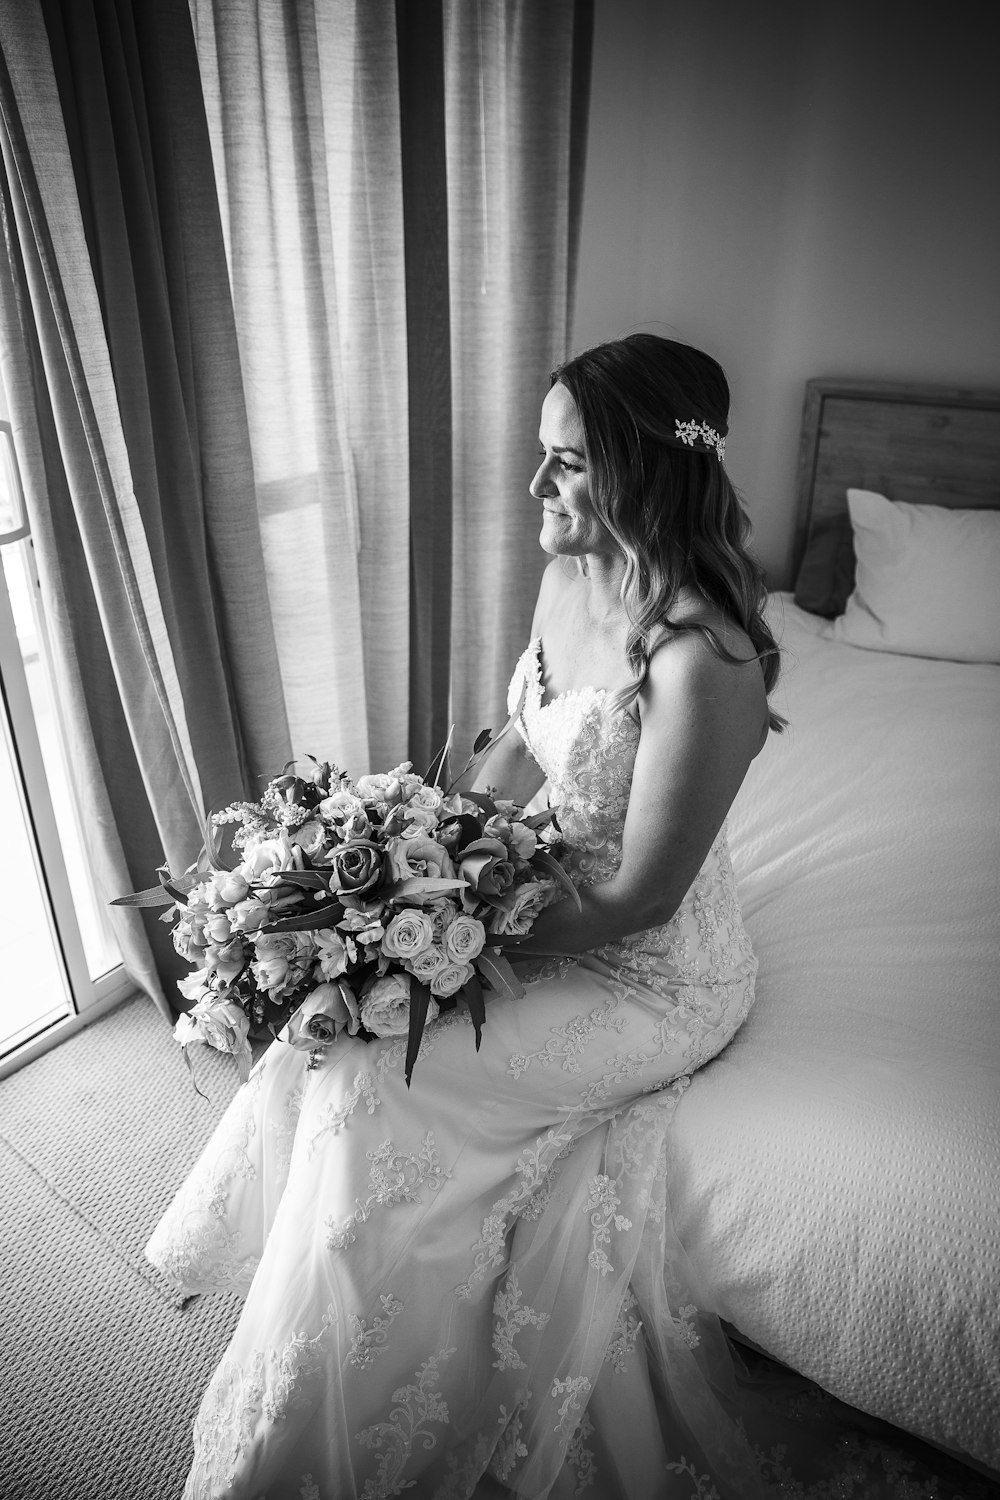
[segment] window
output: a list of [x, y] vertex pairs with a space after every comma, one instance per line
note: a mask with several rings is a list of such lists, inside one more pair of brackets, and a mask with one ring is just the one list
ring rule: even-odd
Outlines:
[[101, 898], [95, 890], [72, 790], [65, 747], [67, 740], [53, 681], [33, 550], [9, 422], [0, 419], [0, 816], [4, 833], [4, 854], [0, 871], [0, 1075], [9, 1070], [120, 1000], [130, 989]]

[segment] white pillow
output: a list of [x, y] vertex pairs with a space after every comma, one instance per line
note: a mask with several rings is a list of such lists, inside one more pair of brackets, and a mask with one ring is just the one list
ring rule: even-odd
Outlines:
[[1000, 511], [957, 509], [892, 501], [869, 490], [847, 490], [857, 564], [855, 586], [842, 615], [823, 631], [829, 638], [865, 649], [960, 661], [1000, 662]]

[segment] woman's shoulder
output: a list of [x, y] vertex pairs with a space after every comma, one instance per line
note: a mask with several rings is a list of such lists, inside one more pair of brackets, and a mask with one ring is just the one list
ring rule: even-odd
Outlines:
[[[641, 718], [665, 708], [671, 716], [702, 713], [767, 726], [767, 695], [762, 671], [750, 636], [720, 609], [703, 600], [689, 600], [673, 613], [671, 625], [664, 624], [650, 642], [648, 667], [638, 701]], [[712, 640], [713, 636], [726, 654], [720, 654]]]

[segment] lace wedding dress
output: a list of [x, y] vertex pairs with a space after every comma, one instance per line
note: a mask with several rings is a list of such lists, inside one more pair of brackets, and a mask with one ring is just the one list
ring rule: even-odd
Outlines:
[[[303, 1052], [275, 1042], [240, 1092], [146, 1248], [151, 1261], [187, 1292], [244, 1288], [246, 1308], [198, 1414], [187, 1500], [234, 1496], [254, 1500], [374, 1500], [410, 1490], [420, 1500], [514, 1495], [526, 1500], [582, 1494], [600, 1500], [759, 1494], [752, 1450], [716, 1399], [729, 1365], [717, 1323], [696, 1308], [689, 1269], [671, 1228], [665, 1169], [672, 1116], [693, 1071], [724, 1048], [751, 1006], [756, 964], [741, 922], [724, 832], [720, 834], [672, 921], [576, 958], [535, 964], [522, 999], [491, 1001], [479, 1054], [466, 1011], [450, 1012], [427, 1031], [409, 1091], [403, 1078], [404, 1039], [365, 1043], [343, 1035], [312, 1071]], [[617, 867], [639, 727], [628, 713], [613, 713], [606, 691], [589, 687], [543, 702], [538, 642], [532, 642], [514, 673], [511, 708], [529, 684], [519, 727], [546, 776], [579, 885], [607, 879]]]

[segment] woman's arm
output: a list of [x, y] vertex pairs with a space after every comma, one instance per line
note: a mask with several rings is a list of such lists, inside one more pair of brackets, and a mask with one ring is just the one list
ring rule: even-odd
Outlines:
[[767, 706], [761, 671], [755, 660], [738, 666], [719, 659], [700, 635], [693, 633], [676, 637], [653, 655], [640, 699], [641, 732], [624, 829], [622, 863], [612, 880], [581, 890], [582, 911], [568, 898], [541, 912], [527, 941], [510, 945], [518, 954], [579, 953], [670, 920], [700, 869], [766, 732]]
[[512, 726], [503, 739], [493, 746], [467, 782], [459, 781], [455, 790], [474, 790], [509, 799], [524, 807], [544, 783], [544, 773], [530, 755], [518, 730]]
[[[483, 760], [471, 773], [458, 779], [454, 786], [457, 791], [469, 790], [485, 792], [511, 800], [522, 806], [527, 804], [545, 782], [544, 773], [531, 756], [517, 728], [513, 725], [504, 738], [492, 746]], [[558, 580], [555, 570], [559, 563], [555, 560], [548, 565], [542, 578], [532, 621], [531, 639], [542, 633], [542, 619]]]

